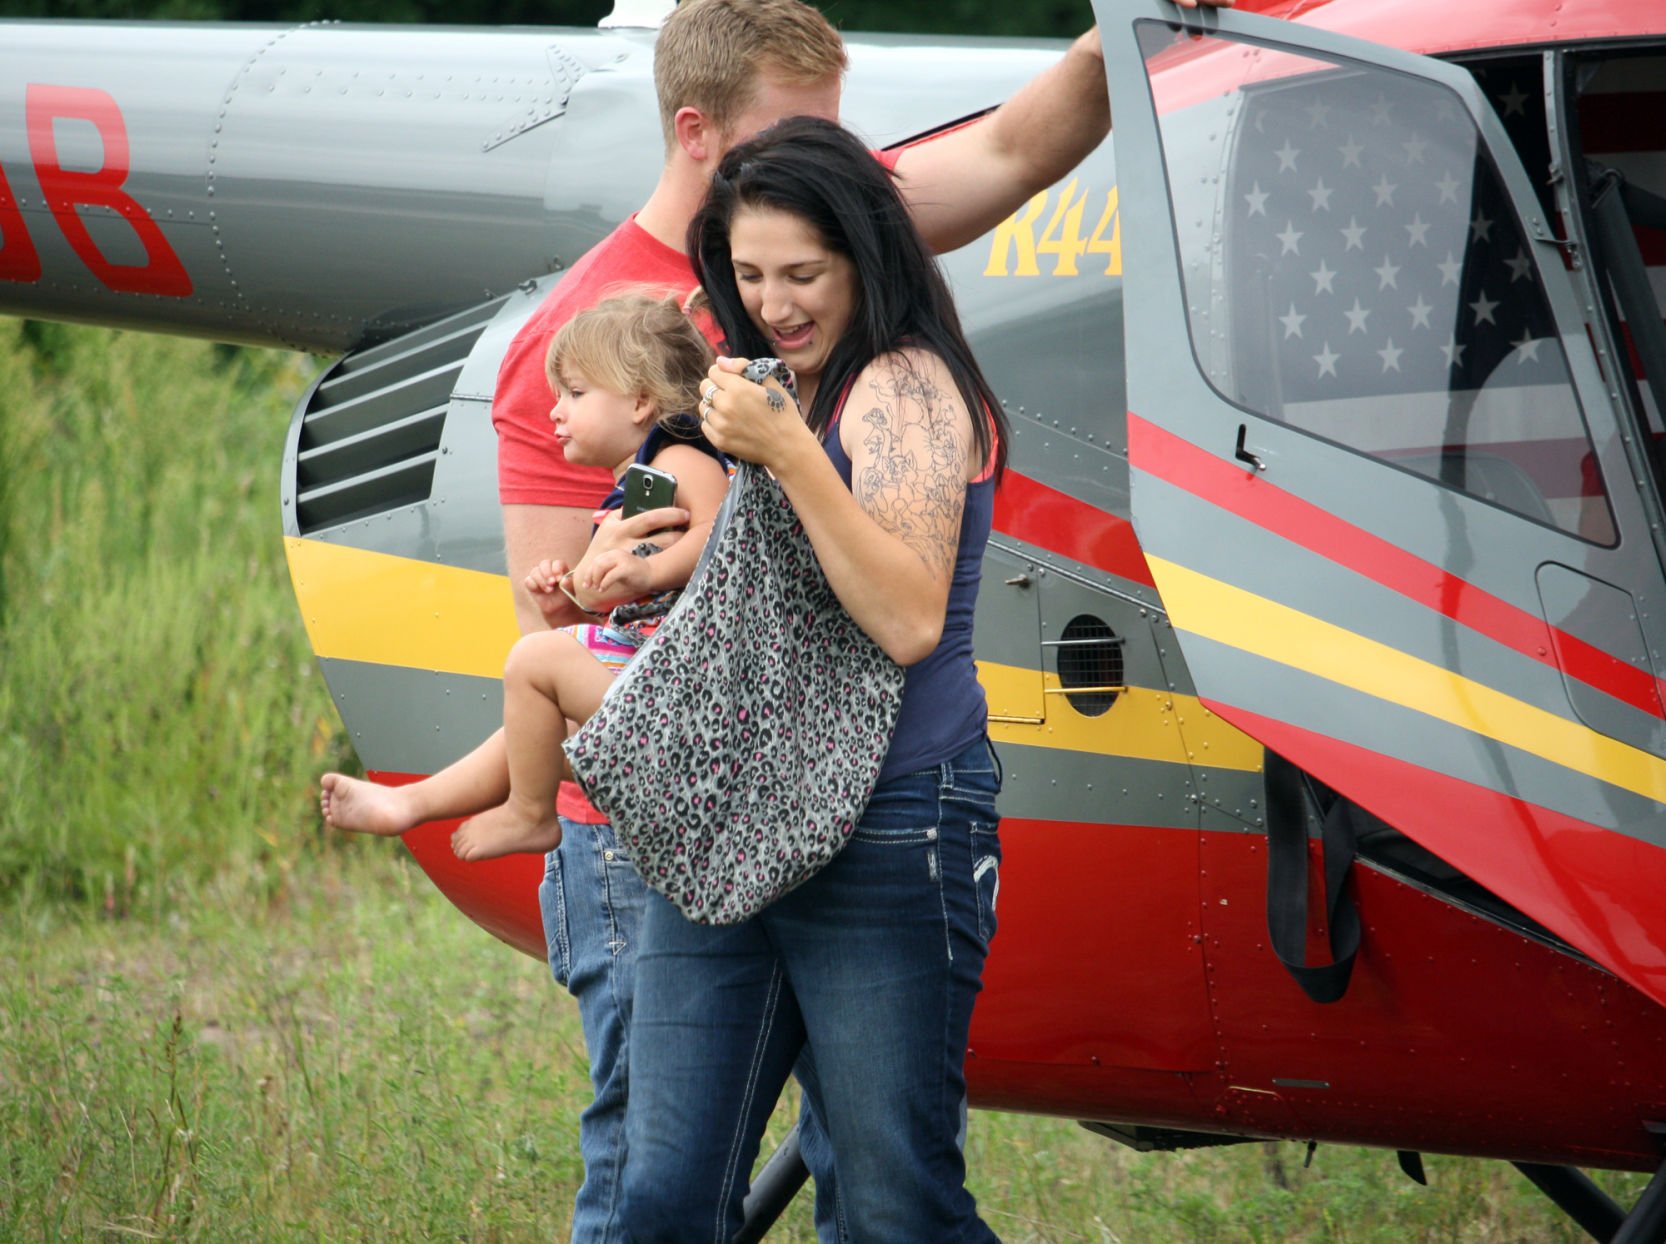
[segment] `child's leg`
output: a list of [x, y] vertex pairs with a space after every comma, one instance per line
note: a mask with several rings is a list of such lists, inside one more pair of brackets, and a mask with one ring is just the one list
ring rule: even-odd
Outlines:
[[555, 809], [556, 790], [569, 773], [561, 746], [566, 737], [568, 719], [580, 724], [594, 713], [612, 679], [612, 673], [591, 655], [579, 641], [564, 631], [545, 631], [521, 638], [512, 650], [504, 672], [504, 718], [509, 792], [502, 805], [465, 823], [453, 836], [453, 850], [462, 859], [482, 859], [515, 852], [552, 850], [559, 842], [561, 832]]
[[404, 786], [385, 786], [333, 772], [322, 778], [320, 804], [326, 822], [338, 828], [394, 836], [425, 822], [473, 814], [494, 807], [503, 801], [509, 789], [504, 732], [500, 729], [467, 755], [432, 776]]

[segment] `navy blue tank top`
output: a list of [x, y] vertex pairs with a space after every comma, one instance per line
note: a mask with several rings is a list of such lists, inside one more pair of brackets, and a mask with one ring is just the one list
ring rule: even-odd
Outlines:
[[[729, 460], [704, 437], [698, 419], [685, 414], [679, 414], [657, 422], [650, 429], [634, 460], [637, 464], [650, 465], [663, 449], [672, 444], [687, 444], [713, 458], [732, 475], [732, 466]], [[624, 487], [622, 480], [617, 482], [598, 507], [598, 511], [618, 509], [623, 505]]]
[[[892, 742], [879, 775], [879, 782], [947, 761], [984, 737], [987, 727], [987, 702], [977, 677], [973, 654], [973, 621], [984, 551], [991, 528], [995, 482], [991, 472], [968, 485], [943, 630], [939, 644], [925, 659], [907, 668], [900, 712]], [[843, 403], [824, 439], [823, 447], [848, 489], [852, 481], [852, 464], [839, 441]]]

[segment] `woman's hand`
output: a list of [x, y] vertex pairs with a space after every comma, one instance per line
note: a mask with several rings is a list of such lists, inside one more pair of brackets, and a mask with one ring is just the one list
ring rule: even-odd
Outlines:
[[720, 357], [708, 373], [708, 379], [702, 386], [702, 429], [710, 442], [729, 456], [750, 461], [774, 470], [802, 437], [814, 442], [795, 399], [772, 377], [760, 386], [740, 374], [749, 363], [748, 359]]
[[634, 555], [635, 548], [649, 542], [663, 551], [683, 539], [691, 516], [685, 508], [674, 506], [645, 511], [624, 519], [617, 510], [597, 512], [597, 528], [584, 555], [572, 572], [568, 585], [580, 607], [592, 613], [604, 613], [616, 605], [645, 594], [652, 589], [638, 586], [647, 561]]
[[628, 552], [641, 543], [650, 542], [665, 550], [682, 538], [690, 519], [689, 511], [676, 505], [646, 511], [623, 519], [618, 510], [601, 511], [596, 515], [597, 527], [581, 564], [595, 556], [617, 550]]
[[627, 601], [650, 595], [655, 589], [649, 558], [636, 555], [634, 551], [614, 549], [586, 561], [578, 585], [587, 592], [608, 600], [622, 599]]

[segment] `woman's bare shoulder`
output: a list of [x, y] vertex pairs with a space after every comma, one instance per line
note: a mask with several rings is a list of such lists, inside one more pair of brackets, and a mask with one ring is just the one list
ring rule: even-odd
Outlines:
[[907, 442], [923, 436], [939, 448], [932, 457], [966, 451], [973, 441], [971, 418], [949, 366], [938, 354], [922, 348], [906, 347], [876, 357], [858, 376], [845, 406], [843, 436], [848, 451], [853, 440], [880, 436], [883, 441], [898, 438]]

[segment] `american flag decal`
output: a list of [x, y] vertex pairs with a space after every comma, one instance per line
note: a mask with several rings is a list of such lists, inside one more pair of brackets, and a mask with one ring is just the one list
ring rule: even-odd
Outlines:
[[1249, 266], [1241, 285], [1270, 329], [1279, 389], [1287, 403], [1323, 399], [1339, 392], [1388, 394], [1478, 388], [1504, 366], [1507, 384], [1563, 383], [1565, 374], [1542, 292], [1534, 279], [1526, 241], [1489, 164], [1477, 155], [1475, 133], [1456, 102], [1437, 87], [1392, 78], [1367, 81], [1347, 75], [1305, 89], [1267, 90], [1248, 103], [1242, 141], [1234, 158], [1231, 196], [1234, 263]]
[[[1612, 534], [1589, 439], [1531, 249], [1530, 242], [1472, 119], [1457, 96], [1437, 84], [1370, 67], [1275, 54], [1218, 41], [1217, 61], [1242, 67], [1237, 91], [1159, 113], [1195, 351], [1213, 386], [1232, 402], [1590, 538]], [[1505, 124], [1543, 132], [1542, 94], [1503, 76], [1490, 86]]]

